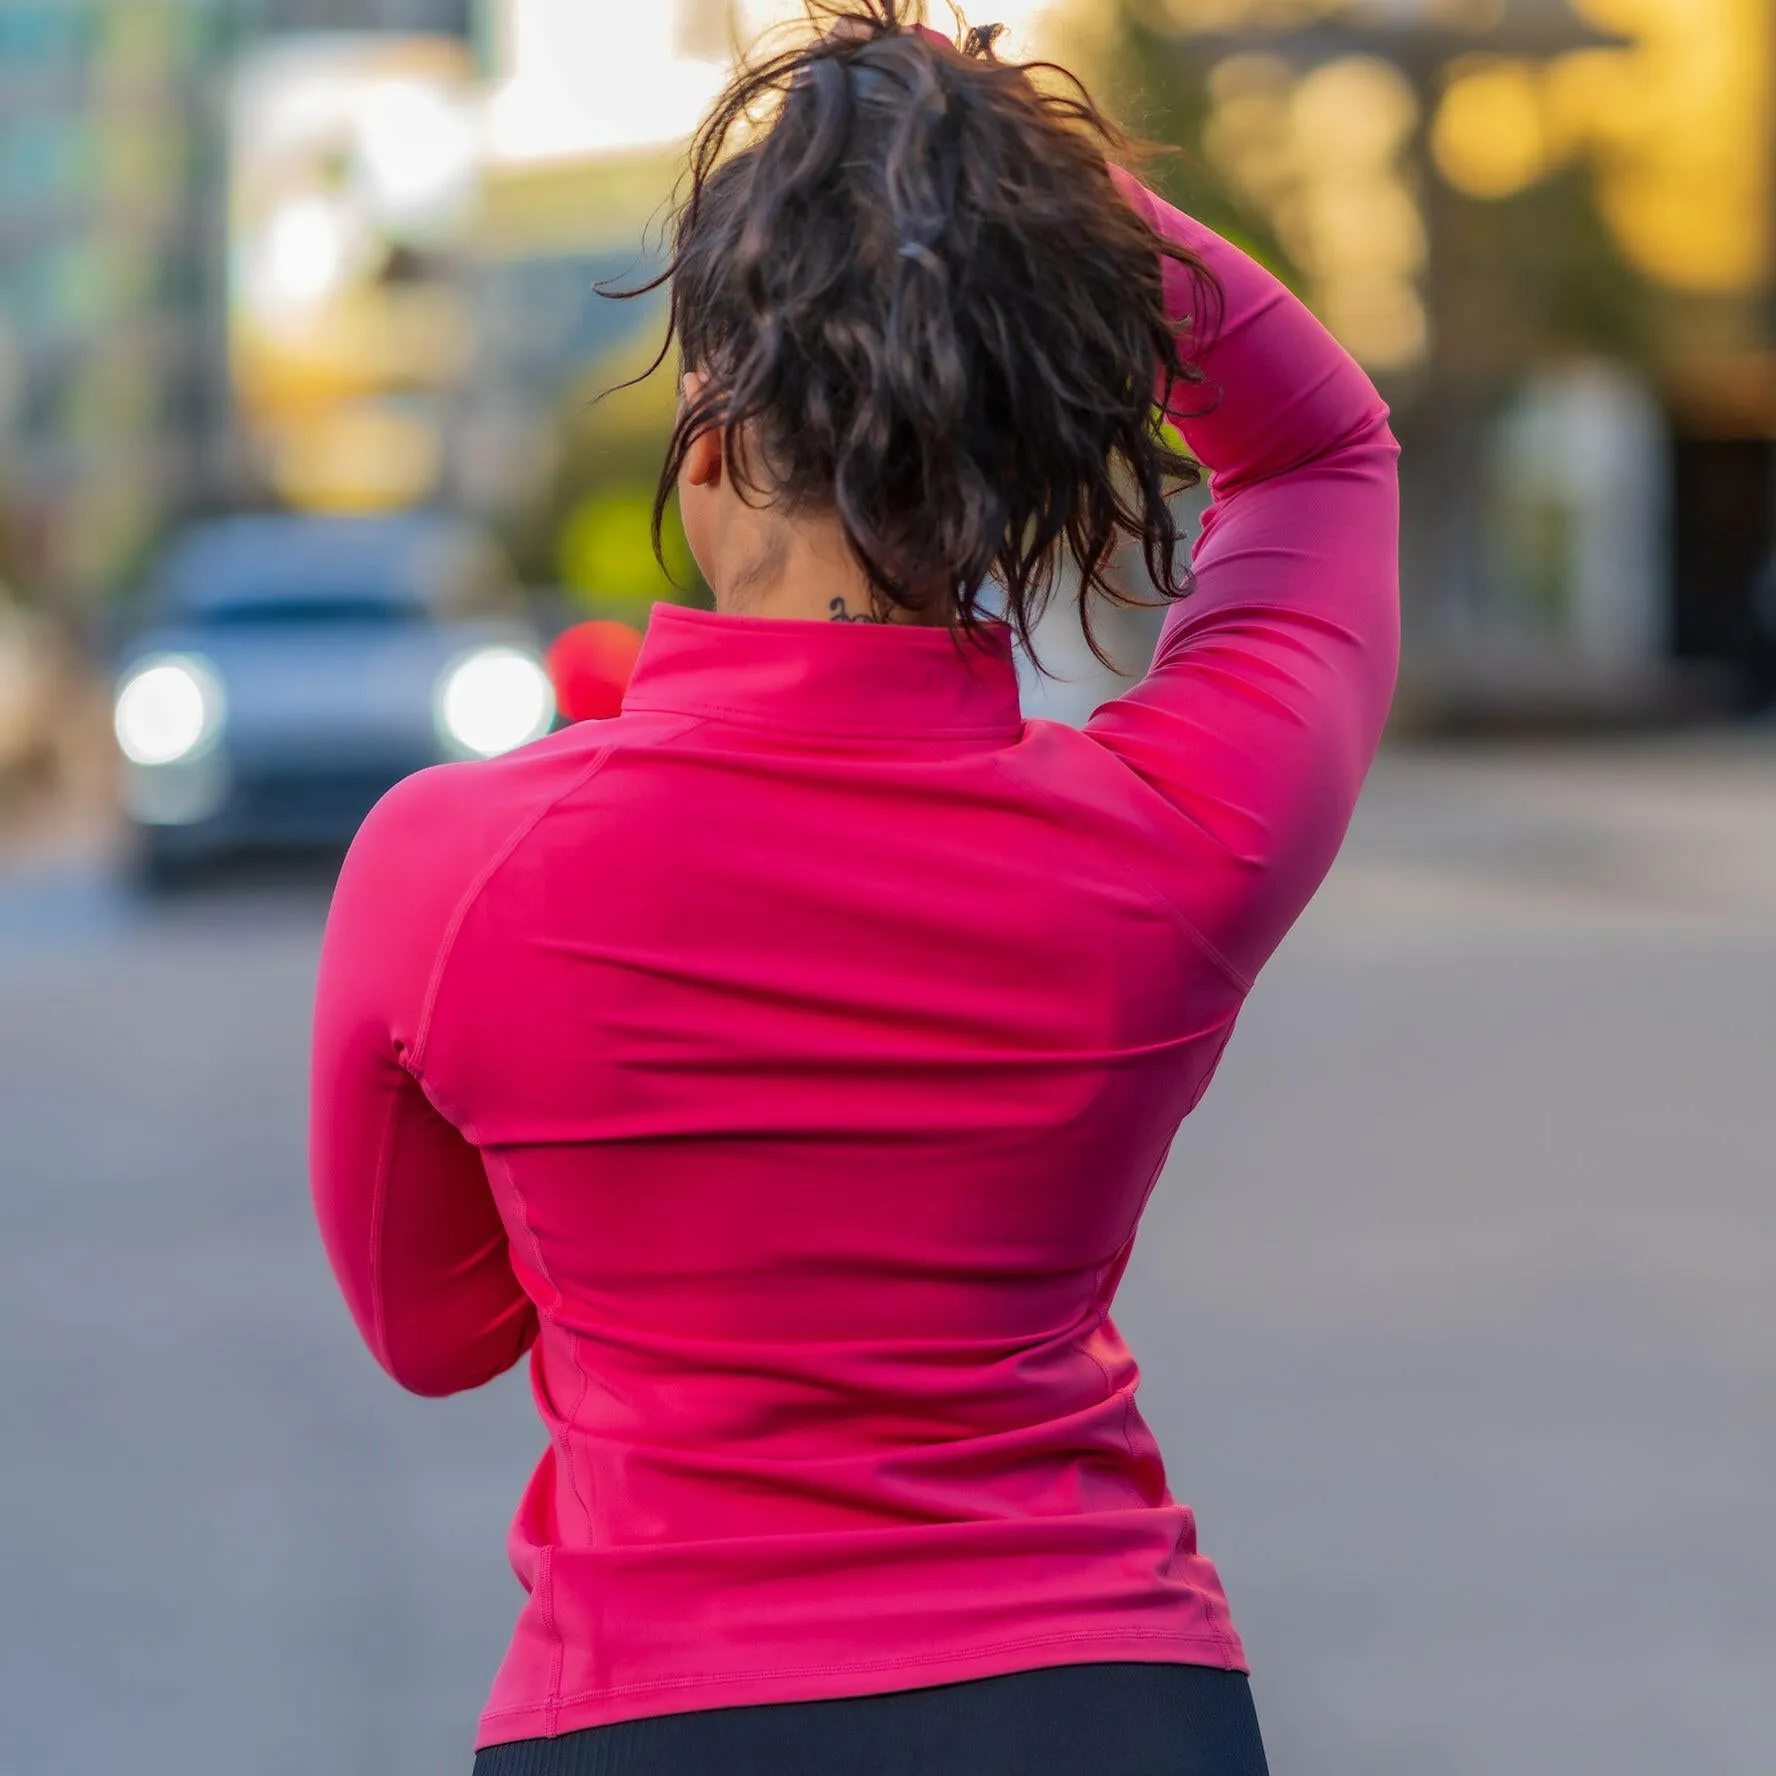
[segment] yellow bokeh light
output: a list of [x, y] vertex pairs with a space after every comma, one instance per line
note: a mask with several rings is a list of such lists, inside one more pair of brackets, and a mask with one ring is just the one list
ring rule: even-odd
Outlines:
[[1681, 178], [1651, 178], [1643, 184], [1607, 183], [1603, 193], [1605, 213], [1624, 249], [1647, 271], [1672, 287], [1698, 294], [1728, 294], [1750, 290], [1763, 280], [1767, 262], [1766, 235], [1754, 227], [1741, 227], [1732, 206], [1698, 202], [1693, 188]]
[[1521, 191], [1549, 171], [1550, 159], [1538, 70], [1528, 63], [1500, 60], [1460, 67], [1443, 95], [1431, 131], [1431, 149], [1439, 170], [1454, 188], [1478, 199], [1501, 199]]
[[1306, 74], [1297, 85], [1292, 107], [1294, 133], [1301, 154], [1316, 162], [1373, 167], [1389, 164], [1403, 146], [1418, 118], [1418, 101], [1407, 78], [1395, 64], [1372, 56], [1347, 56], [1326, 63]]
[[1562, 131], [1597, 151], [1603, 212], [1626, 253], [1642, 270], [1669, 286], [1699, 294], [1743, 294], [1754, 290], [1771, 275], [1771, 140], [1775, 72], [1769, 0], [1574, 0], [1575, 7], [1590, 23], [1634, 37], [1632, 49], [1561, 59], [1549, 77], [1550, 108]]
[[[1701, 294], [1748, 294], [1770, 278], [1776, 198], [1770, 145], [1776, 102], [1776, 41], [1771, 0], [1570, 0], [1575, 14], [1601, 31], [1632, 39], [1631, 47], [1577, 49], [1543, 64], [1501, 59], [1458, 62], [1433, 123], [1430, 145], [1435, 164], [1452, 186], [1478, 199], [1502, 199], [1522, 191], [1578, 155], [1595, 169], [1604, 218], [1631, 263], [1670, 287]], [[1370, 156], [1369, 134], [1384, 138], [1401, 106], [1375, 77], [1372, 104], [1352, 103], [1347, 72], [1320, 86], [1327, 69], [1315, 70], [1299, 84], [1286, 146], [1276, 116], [1287, 81], [1274, 59], [1247, 54], [1226, 59], [1211, 76], [1212, 115], [1204, 149], [1236, 186], [1267, 210], [1300, 211], [1295, 188], [1314, 156], [1345, 163]], [[1154, 10], [1179, 31], [1289, 30], [1323, 16], [1356, 24], [1385, 21], [1402, 10], [1395, 0], [1149, 0]], [[1499, 0], [1421, 0], [1412, 15], [1475, 31], [1490, 29], [1505, 17]]]
[[1321, 294], [1318, 305], [1325, 324], [1363, 364], [1380, 371], [1405, 369], [1422, 360], [1429, 345], [1428, 322], [1423, 303], [1415, 287], [1405, 280], [1380, 276], [1355, 276], [1332, 281]]
[[1329, 179], [1305, 187], [1292, 216], [1300, 232], [1301, 259], [1325, 277], [1371, 271], [1384, 276], [1414, 276], [1423, 269], [1428, 251], [1422, 217], [1408, 190], [1397, 180], [1352, 181]]
[[1286, 98], [1293, 84], [1294, 73], [1289, 63], [1276, 55], [1257, 53], [1236, 53], [1217, 60], [1206, 76], [1207, 90], [1212, 100], [1218, 104], [1254, 93], [1265, 93]]
[[1341, 56], [1298, 76], [1281, 58], [1241, 52], [1221, 60], [1207, 76], [1211, 111], [1204, 133], [1204, 150], [1240, 192], [1263, 210], [1290, 256], [1308, 277], [1310, 301], [1328, 325], [1362, 362], [1379, 371], [1402, 371], [1421, 361], [1429, 347], [1429, 322], [1415, 281], [1427, 258], [1424, 222], [1402, 160], [1419, 118], [1418, 99], [1406, 75], [1393, 63], [1368, 55]]
[[1542, 78], [1543, 122], [1552, 158], [1587, 150], [1611, 154], [1638, 149], [1647, 134], [1646, 117], [1637, 97], [1642, 81], [1633, 57], [1614, 49], [1586, 49], [1559, 56], [1544, 67]]

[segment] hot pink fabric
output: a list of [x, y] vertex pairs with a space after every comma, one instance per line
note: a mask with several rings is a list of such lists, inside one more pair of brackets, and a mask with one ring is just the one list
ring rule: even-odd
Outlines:
[[1226, 291], [1225, 321], [1206, 363], [1219, 404], [1182, 427], [1214, 477], [1194, 596], [1170, 612], [1150, 674], [1080, 731], [1022, 718], [1005, 629], [964, 650], [929, 628], [751, 619], [657, 607], [622, 713], [488, 762], [431, 769], [400, 784], [367, 820], [341, 876], [321, 957], [313, 1068], [312, 1179], [325, 1246], [375, 1357], [407, 1388], [434, 1395], [481, 1385], [528, 1351], [548, 1445], [510, 1531], [510, 1558], [528, 1596], [481, 1725], [482, 1744], [681, 1710], [882, 1692], [1060, 1664], [1124, 1659], [1244, 1667], [1220, 1585], [1135, 1403], [1137, 1368], [1108, 1311], [1176, 1128], [1206, 1087], [1252, 980], [1317, 887], [1338, 849], [1389, 705], [1397, 654], [1395, 447], [1374, 388], [1307, 312], [1254, 263], [1135, 187], [1159, 224], [1206, 256]]

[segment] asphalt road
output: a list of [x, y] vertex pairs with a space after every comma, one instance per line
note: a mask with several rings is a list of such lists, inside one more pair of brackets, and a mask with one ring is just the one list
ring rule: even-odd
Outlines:
[[[1144, 1404], [1234, 1598], [1277, 1776], [1770, 1776], [1776, 1752], [1776, 734], [1573, 750], [1394, 755], [1379, 768], [1344, 861], [1255, 994], [1214, 1089], [1178, 1141], [1116, 1316], [1145, 1366]], [[540, 1443], [521, 1374], [474, 1398], [422, 1403], [386, 1384], [351, 1335], [310, 1230], [303, 1174], [303, 1046], [324, 882], [232, 881], [159, 909], [132, 904], [89, 846], [0, 869], [0, 1766], [24, 1776], [422, 1776], [467, 1770], [471, 1727], [516, 1608], [503, 1530]]]

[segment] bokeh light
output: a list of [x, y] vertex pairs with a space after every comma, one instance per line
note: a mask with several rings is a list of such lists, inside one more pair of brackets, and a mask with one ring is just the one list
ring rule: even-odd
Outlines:
[[125, 758], [139, 765], [160, 766], [192, 756], [206, 743], [213, 743], [224, 721], [225, 701], [219, 677], [208, 663], [191, 655], [150, 661], [132, 671], [118, 691], [114, 713], [114, 729]]
[[492, 757], [522, 745], [546, 733], [555, 714], [554, 692], [543, 664], [525, 652], [509, 647], [490, 647], [476, 650], [450, 667], [441, 682], [438, 700], [439, 723], [450, 740], [468, 752], [481, 757]]
[[1596, 54], [1552, 71], [1551, 88], [1564, 131], [1594, 146], [1601, 204], [1614, 233], [1633, 262], [1660, 282], [1702, 295], [1751, 291], [1770, 276], [1773, 204], [1770, 137], [1776, 50], [1767, 0], [1574, 0], [1574, 9], [1598, 27], [1631, 34], [1635, 45], [1608, 62]]
[[361, 168], [369, 203], [382, 219], [410, 229], [447, 228], [471, 198], [477, 180], [481, 146], [480, 126], [470, 106], [434, 85], [410, 78], [374, 81], [365, 93], [359, 133]]
[[1299, 75], [1280, 57], [1243, 52], [1223, 59], [1209, 75], [1210, 114], [1204, 130], [1204, 150], [1237, 190], [1268, 217], [1287, 252], [1309, 277], [1317, 312], [1360, 360], [1375, 370], [1405, 370], [1420, 361], [1430, 347], [1429, 321], [1417, 286], [1427, 252], [1422, 218], [1403, 161], [1420, 113], [1417, 98], [1403, 72], [1381, 57], [1340, 56]]
[[1439, 105], [1430, 140], [1438, 171], [1459, 190], [1473, 197], [1493, 199], [1511, 196], [1544, 175], [1550, 160], [1539, 70], [1522, 61], [1493, 60], [1458, 65]]
[[349, 248], [349, 227], [338, 207], [319, 194], [308, 194], [291, 200], [272, 214], [265, 225], [257, 287], [267, 308], [307, 308], [325, 299], [339, 286], [346, 268]]

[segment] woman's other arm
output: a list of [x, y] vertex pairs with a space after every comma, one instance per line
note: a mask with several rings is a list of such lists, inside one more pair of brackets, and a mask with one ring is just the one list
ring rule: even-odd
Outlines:
[[[1187, 914], [1227, 966], [1248, 985], [1318, 888], [1342, 841], [1392, 701], [1399, 646], [1397, 450], [1384, 404], [1365, 374], [1297, 299], [1254, 261], [1120, 173], [1117, 182], [1160, 232], [1189, 248], [1212, 272], [1223, 290], [1222, 320], [1200, 360], [1209, 384], [1178, 389], [1171, 416], [1209, 472], [1213, 498], [1194, 557], [1196, 590], [1169, 610], [1151, 669], [1140, 684], [1096, 712], [1085, 732], [1121, 757], [1185, 818]], [[1168, 307], [1182, 321], [1198, 298], [1189, 272], [1166, 261]]]
[[476, 1387], [513, 1366], [537, 1335], [536, 1311], [517, 1281], [479, 1152], [432, 1106], [410, 1067], [434, 970], [465, 881], [438, 856], [440, 838], [464, 824], [438, 796], [449, 770], [424, 772], [394, 789], [369, 817], [348, 854], [330, 911], [320, 959], [311, 1071], [310, 1170], [316, 1213], [329, 1259], [357, 1326], [379, 1364], [416, 1394], [441, 1395]]

